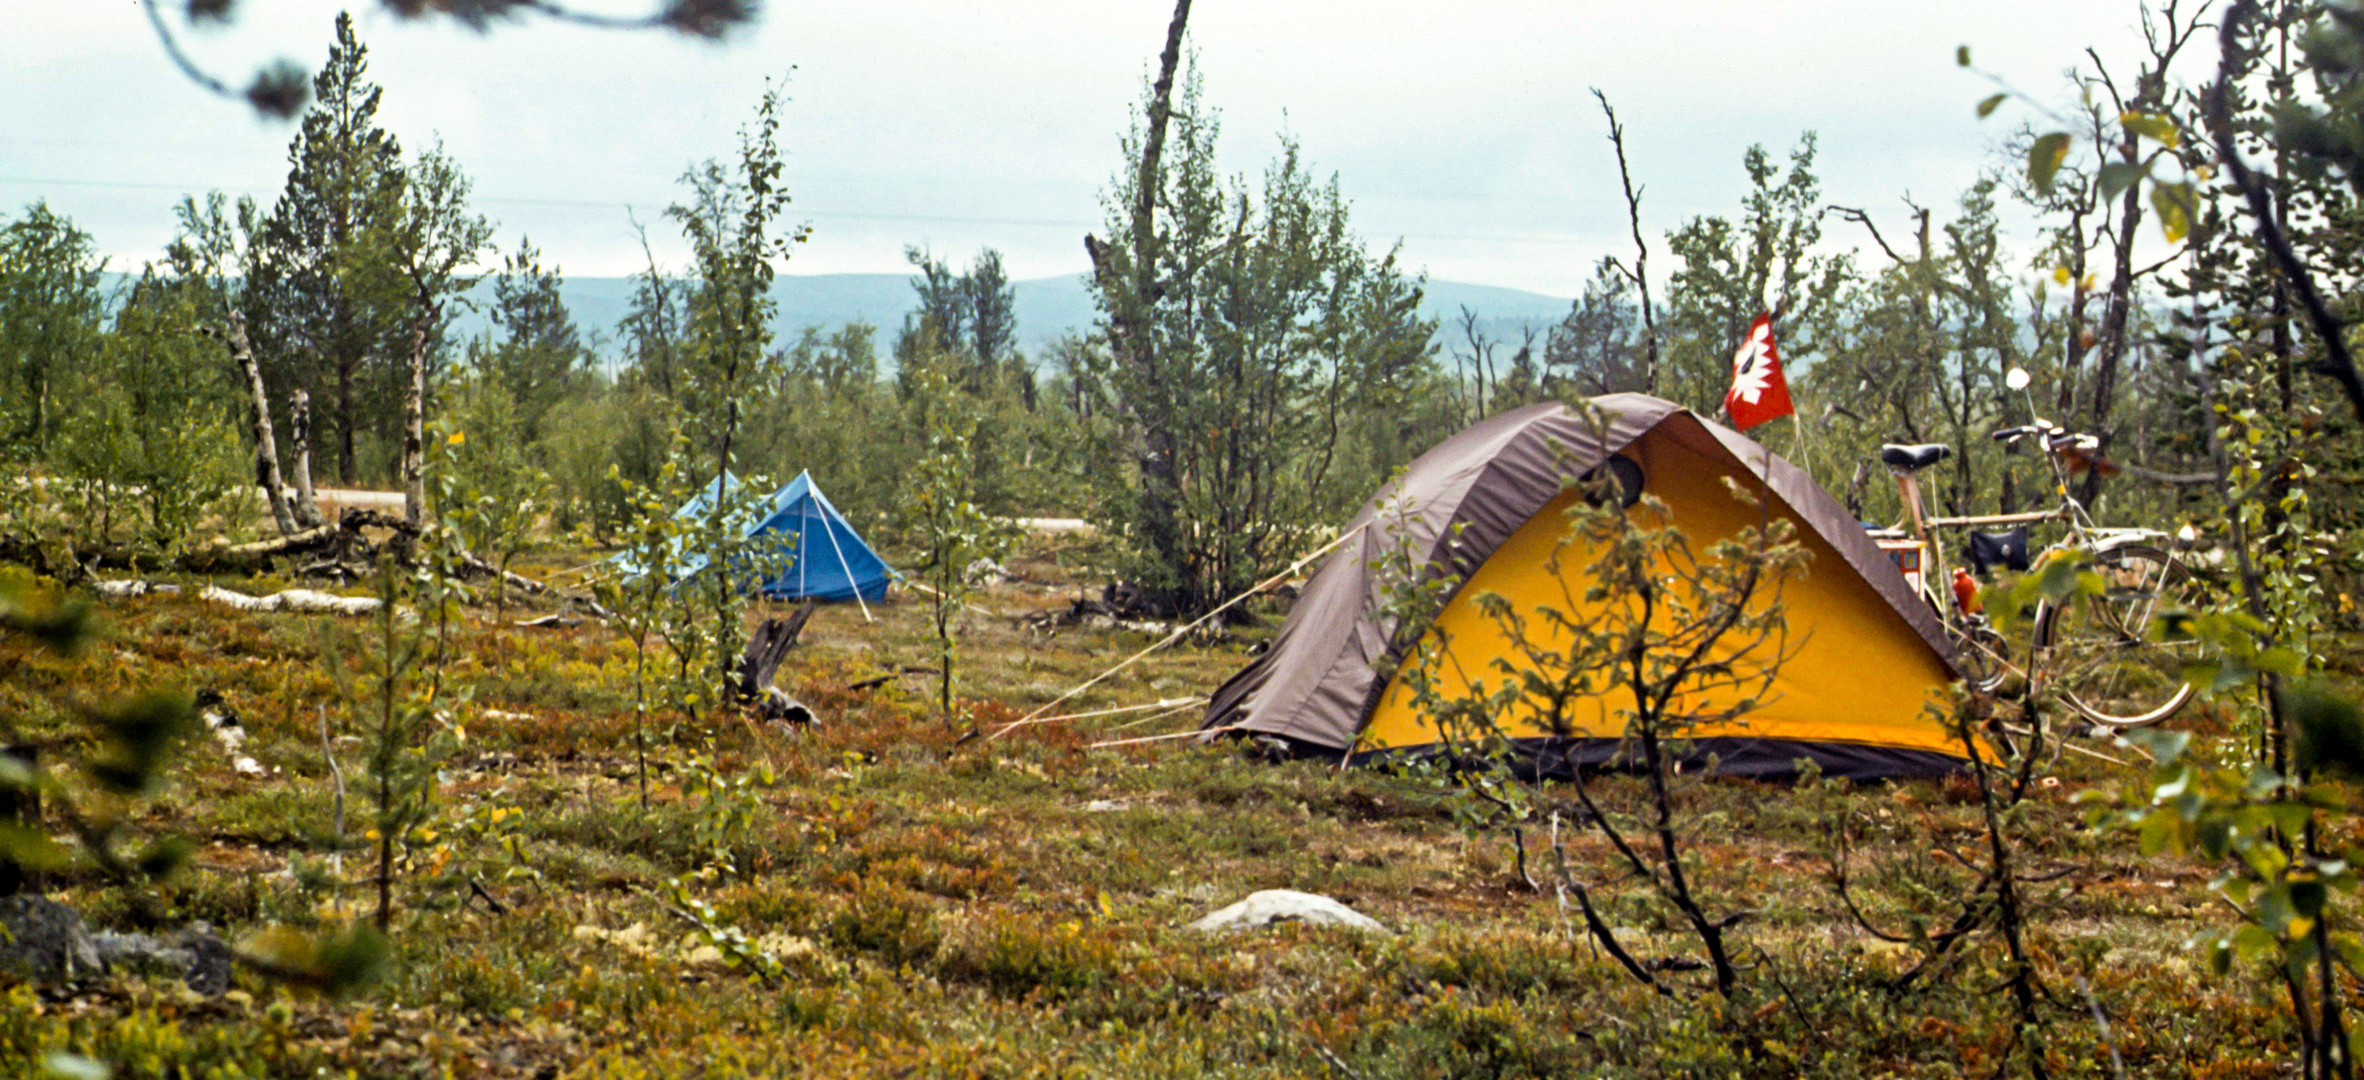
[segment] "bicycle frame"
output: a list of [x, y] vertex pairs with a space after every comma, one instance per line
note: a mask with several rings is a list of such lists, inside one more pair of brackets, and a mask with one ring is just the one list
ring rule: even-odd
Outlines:
[[[2046, 551], [2080, 550], [2097, 556], [2133, 543], [2167, 539], [2165, 534], [2145, 528], [2107, 528], [2096, 525], [2088, 509], [2074, 496], [2063, 452], [2075, 448], [2080, 438], [2039, 419], [2036, 424], [1998, 434], [1998, 439], [2037, 436], [2051, 474], [2058, 503], [2049, 509], [1997, 515], [1940, 517], [1928, 512], [1914, 470], [1892, 469], [1907, 513], [1900, 527], [1875, 532], [1875, 538], [1897, 540], [1909, 536], [1923, 567], [1920, 592], [1937, 613], [1960, 648], [1976, 648], [1983, 621], [1960, 609], [1947, 585], [1953, 575], [1944, 546], [1934, 537], [1937, 529], [2019, 524], [2056, 520], [2066, 522], [2069, 535], [2048, 546]], [[2003, 670], [2026, 671], [2007, 657], [1995, 652], [1993, 658]], [[2162, 582], [2139, 582], [2144, 591], [2154, 591]]]
[[2058, 520], [2066, 522], [2071, 533], [2067, 541], [2054, 547], [2073, 546], [2098, 551], [2120, 535], [2163, 536], [2148, 529], [2107, 529], [2097, 525], [2084, 505], [2072, 494], [2069, 472], [2062, 466], [2063, 448], [2052, 445], [2047, 435], [2040, 449], [2054, 480], [2058, 504], [2047, 510], [1977, 516], [1941, 517], [1925, 514], [1915, 473], [1895, 472], [1914, 539], [1930, 545], [1933, 550], [1943, 550], [1931, 538], [1931, 531], [1938, 528], [1962, 528]]

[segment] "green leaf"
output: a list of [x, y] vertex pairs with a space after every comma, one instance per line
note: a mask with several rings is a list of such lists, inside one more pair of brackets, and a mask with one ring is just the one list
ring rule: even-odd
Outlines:
[[2155, 759], [2163, 772], [2169, 766], [2174, 765], [2188, 748], [2191, 742], [2190, 732], [2160, 728], [2147, 728], [2123, 733], [2120, 737], [2122, 741], [2141, 748]]
[[2261, 895], [2255, 911], [2258, 926], [2275, 937], [2283, 937], [2290, 927], [2292, 919], [2300, 916], [2294, 906], [2288, 886], [2269, 886]]
[[2292, 881], [2288, 887], [2291, 905], [2295, 913], [2310, 920], [2319, 919], [2328, 896], [2328, 890], [2322, 881], [2315, 879]]
[[263, 955], [282, 968], [285, 975], [331, 996], [346, 996], [378, 982], [388, 969], [391, 954], [387, 938], [368, 923], [357, 923], [344, 928], [306, 933], [283, 927], [267, 932], [258, 943]]
[[2349, 967], [2364, 966], [2364, 942], [2360, 942], [2353, 934], [2333, 934], [2332, 941], [2334, 948]]
[[41, 1058], [41, 1065], [44, 1075], [65, 1080], [110, 1080], [114, 1072], [107, 1063], [65, 1051], [50, 1051]]
[[[2271, 844], [2259, 843], [2250, 843], [2242, 846], [2240, 853], [2247, 866], [2258, 878], [2270, 880], [2277, 878], [2287, 866], [2289, 861], [2279, 848]], [[2278, 893], [2270, 891], [2266, 896], [2261, 898], [2261, 904], [2271, 902]]]
[[2104, 165], [2099, 169], [2098, 178], [2102, 198], [2106, 201], [2114, 199], [2130, 185], [2137, 183], [2148, 175], [2148, 165], [2139, 163], [2113, 162]]
[[2273, 933], [2255, 924], [2245, 924], [2234, 931], [2227, 945], [2244, 959], [2258, 960], [2277, 945]]
[[2130, 134], [2143, 138], [2148, 138], [2170, 148], [2176, 147], [2180, 140], [2180, 132], [2172, 120], [2162, 115], [2130, 111], [2121, 115], [2121, 123]]
[[186, 839], [178, 836], [161, 839], [153, 844], [138, 857], [136, 865], [140, 873], [151, 880], [159, 880], [169, 875], [183, 865], [194, 852], [194, 845]]
[[2153, 208], [2159, 217], [2162, 233], [2169, 243], [2180, 243], [2190, 234], [2196, 199], [2190, 182], [2180, 181], [2173, 183], [2160, 182], [2152, 184], [2150, 196]]
[[2309, 969], [2318, 954], [2311, 932], [2314, 927], [2314, 921], [2295, 916], [2288, 929], [2285, 953], [2285, 969], [2292, 978], [2302, 980], [2310, 977]]
[[2222, 818], [2212, 817], [2199, 823], [2195, 830], [2195, 842], [2193, 846], [2211, 860], [2222, 859], [2230, 849], [2233, 835], [2229, 822]]
[[90, 610], [86, 604], [65, 599], [54, 590], [40, 587], [25, 573], [8, 567], [8, 572], [0, 577], [0, 630], [22, 631], [51, 651], [68, 656], [76, 655], [93, 636]]
[[39, 786], [40, 778], [35, 769], [16, 753], [0, 753], [0, 787], [29, 790]]
[[2029, 579], [2023, 582], [2020, 588], [2031, 589], [2041, 598], [2057, 602], [2077, 592], [2093, 592], [2094, 588], [2083, 579], [2090, 578], [2099, 583], [2098, 577], [2085, 571], [2079, 561], [2069, 558], [2056, 558], [2049, 561]]
[[1977, 107], [1977, 116], [1982, 119], [1987, 118], [2008, 99], [2008, 93], [1998, 92], [1982, 100]]
[[194, 706], [186, 695], [150, 692], [94, 718], [108, 745], [89, 770], [101, 786], [117, 794], [144, 794], [155, 781], [158, 771], [175, 744], [198, 724]]
[[2213, 974], [2221, 977], [2229, 973], [2233, 959], [2232, 940], [2226, 936], [2216, 936], [2207, 941], [2208, 963]]
[[2027, 175], [2040, 192], [2048, 194], [2052, 191], [2055, 176], [2065, 160], [2071, 145], [2071, 136], [2065, 132], [2053, 132], [2038, 137], [2030, 146], [2027, 159]]
[[1969, 46], [1965, 45], [1958, 46], [1956, 56], [1957, 65], [1965, 68], [1971, 66], [1971, 55]]
[[2280, 693], [2282, 707], [2297, 735], [2296, 760], [2303, 770], [2337, 773], [2352, 777], [2364, 777], [2364, 710], [2353, 700], [2318, 683], [2287, 684]]
[[64, 869], [71, 861], [71, 852], [44, 832], [20, 824], [6, 823], [0, 825], [0, 857], [27, 869], [42, 871]]

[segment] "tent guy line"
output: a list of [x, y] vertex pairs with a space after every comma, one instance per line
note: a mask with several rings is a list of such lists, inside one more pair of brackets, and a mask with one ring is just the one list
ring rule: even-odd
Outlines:
[[1170, 709], [1183, 706], [1201, 704], [1208, 700], [1203, 694], [1189, 697], [1166, 699], [1144, 704], [1115, 707], [1043, 718], [1041, 722], [1055, 722], [1090, 718], [1159, 709]]
[[1086, 682], [1066, 692], [1027, 715], [996, 730], [990, 738], [997, 739], [1018, 727], [1051, 721], [1040, 718], [1045, 712], [1109, 678], [1147, 656], [1179, 640], [1189, 632], [1230, 608], [1287, 579], [1308, 564], [1325, 555], [1362, 531], [1364, 527], [1357, 525], [1315, 551], [1298, 559], [1288, 567], [1170, 633], [1168, 636], [1148, 646]]
[[1158, 735], [1097, 742], [1087, 745], [1087, 749], [1107, 748], [1222, 734], [1235, 729], [1225, 727], [1205, 730], [1196, 730]]
[[1202, 698], [1187, 700], [1171, 708], [1143, 717], [1125, 722], [1106, 729], [1108, 734], [1135, 729], [1204, 705], [1208, 699]]

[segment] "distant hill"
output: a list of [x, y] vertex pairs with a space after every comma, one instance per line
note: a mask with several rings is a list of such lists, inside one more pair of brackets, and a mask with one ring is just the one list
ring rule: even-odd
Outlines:
[[[775, 331], [790, 336], [809, 326], [830, 328], [861, 320], [881, 328], [881, 348], [891, 344], [893, 332], [916, 306], [908, 274], [829, 274], [780, 277], [773, 291], [779, 303]], [[1520, 327], [1553, 325], [1566, 315], [1571, 301], [1517, 289], [1432, 279], [1427, 284], [1422, 311], [1440, 322], [1440, 337], [1447, 346], [1460, 338], [1455, 320], [1464, 305], [1481, 316], [1481, 324], [1494, 338], [1516, 342]], [[1083, 273], [1014, 282], [1020, 348], [1037, 357], [1067, 333], [1088, 331], [1097, 314]], [[611, 353], [617, 325], [628, 309], [633, 286], [630, 278], [569, 277], [562, 293], [579, 327]], [[457, 329], [463, 337], [481, 331], [489, 324], [481, 312], [463, 314]], [[105, 285], [111, 292], [129, 283], [126, 274], [109, 273]], [[492, 288], [488, 281], [478, 286], [477, 297], [489, 304]]]
[[[860, 320], [881, 328], [883, 348], [916, 305], [908, 274], [830, 274], [781, 277], [774, 288], [779, 305], [774, 324], [776, 332], [789, 336], [809, 326], [829, 328]], [[1430, 281], [1424, 298], [1423, 313], [1449, 325], [1463, 305], [1480, 314], [1483, 324], [1496, 336], [1515, 335], [1519, 326], [1556, 324], [1568, 311], [1570, 300], [1509, 288], [1448, 281]], [[1097, 314], [1083, 273], [1014, 282], [1019, 347], [1038, 356], [1064, 335], [1088, 331]], [[562, 291], [580, 328], [611, 340], [629, 305], [633, 284], [628, 278], [568, 278]], [[461, 323], [461, 333], [474, 333], [485, 325], [482, 315], [470, 315]]]

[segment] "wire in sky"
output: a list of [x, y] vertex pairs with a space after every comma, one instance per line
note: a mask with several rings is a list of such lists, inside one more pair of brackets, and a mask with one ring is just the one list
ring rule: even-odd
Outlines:
[[[824, 220], [973, 225], [1025, 228], [1094, 229], [1104, 223], [1077, 219], [1053, 219], [825, 210], [805, 210], [804, 216]], [[267, 194], [277, 190], [237, 186], [225, 187], [155, 182], [0, 176], [0, 185], [170, 191], [223, 190], [239, 194]], [[1595, 242], [1583, 237], [1536, 234], [1480, 234], [1407, 231], [1396, 235], [1425, 240], [1470, 242], [1589, 246]], [[631, 209], [638, 204], [628, 201], [609, 201], [517, 196], [481, 196], [477, 201], [488, 204], [605, 210]]]

